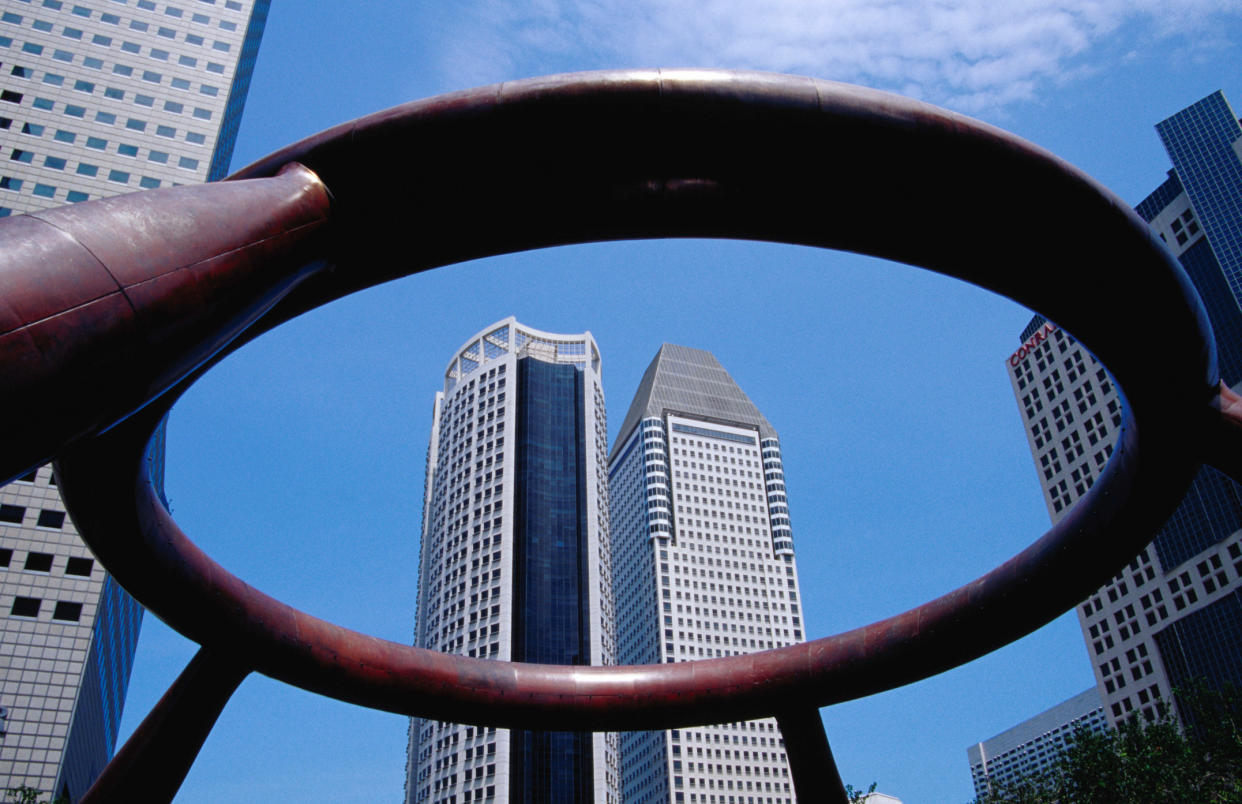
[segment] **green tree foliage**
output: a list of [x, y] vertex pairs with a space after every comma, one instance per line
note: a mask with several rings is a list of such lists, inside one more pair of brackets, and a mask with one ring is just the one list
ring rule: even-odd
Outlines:
[[[49, 804], [38, 789], [25, 785], [17, 787], [4, 789], [5, 796], [4, 801], [13, 804]], [[66, 799], [59, 797], [52, 800], [50, 804], [68, 804]]]
[[866, 797], [871, 793], [875, 792], [877, 786], [877, 782], [872, 782], [868, 789], [855, 788], [849, 784], [845, 784], [845, 790], [849, 804], [860, 804], [860, 802], [864, 802]]
[[1206, 804], [1234, 804], [1242, 801], [1242, 695], [1237, 691], [1213, 692], [1201, 687], [1177, 694], [1178, 706], [1188, 727], [1183, 729], [1167, 711], [1150, 723], [1134, 718], [1103, 734], [1079, 730], [1059, 762], [1045, 773], [992, 791], [974, 804]]

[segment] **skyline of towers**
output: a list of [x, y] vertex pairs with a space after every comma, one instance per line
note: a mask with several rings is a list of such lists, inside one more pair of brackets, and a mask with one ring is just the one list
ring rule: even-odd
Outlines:
[[[226, 174], [271, 0], [0, 0], [0, 155], [0, 218], [137, 190], [216, 180]], [[79, 539], [60, 501], [50, 467], [45, 466], [0, 490], [0, 707], [5, 715], [0, 750], [0, 788], [27, 785], [48, 794], [67, 792], [74, 801], [92, 782], [114, 750], [143, 609], [105, 573]], [[151, 453], [151, 471], [163, 479], [163, 431]]]
[[[665, 663], [734, 655], [790, 645], [805, 640], [779, 438], [774, 428], [710, 352], [664, 343], [644, 375], [615, 440], [609, 462], [618, 658], [620, 664]], [[765, 804], [794, 801], [783, 740], [773, 718], [754, 721], [661, 731], [627, 732], [621, 735], [623, 801], [716, 804], [731, 801]]]
[[[591, 335], [556, 335], [527, 328], [510, 317], [481, 330], [460, 348], [446, 369], [444, 389], [435, 394], [425, 485], [415, 642], [420, 647], [500, 660], [593, 664], [670, 662], [731, 655], [790, 645], [805, 639], [779, 440], [776, 431], [709, 352], [665, 344], [648, 369], [625, 418], [609, 462], [599, 351]], [[708, 804], [735, 799], [770, 804], [794, 800], [781, 734], [773, 719], [679, 730], [586, 735], [551, 734], [541, 741], [523, 733], [413, 719], [408, 738], [406, 801], [660, 801]]]
[[[446, 368], [443, 390], [436, 391], [425, 481], [415, 645], [434, 650], [508, 661], [593, 665], [615, 664], [607, 476], [607, 433], [599, 351], [590, 333], [560, 335], [529, 328], [508, 317], [478, 332], [461, 347]], [[616, 734], [521, 731], [467, 726], [413, 718], [408, 735], [406, 802], [619, 802]]]

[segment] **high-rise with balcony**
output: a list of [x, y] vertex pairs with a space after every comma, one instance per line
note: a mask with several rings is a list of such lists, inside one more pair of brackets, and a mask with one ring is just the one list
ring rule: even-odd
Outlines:
[[[1182, 502], [1151, 543], [1126, 567], [1078, 607], [1079, 620], [1105, 709], [1112, 723], [1137, 712], [1150, 719], [1174, 690], [1201, 680], [1213, 685], [1242, 682], [1242, 488], [1207, 466], [1196, 477]], [[1167, 180], [1135, 208], [1178, 258], [1203, 298], [1215, 331], [1222, 379], [1231, 386], [1242, 382], [1242, 313], [1239, 276], [1242, 266], [1242, 126], [1219, 91], [1156, 125], [1174, 166]], [[1019, 347], [1006, 362], [1050, 515], [1057, 522], [1090, 487], [1109, 457], [1121, 419], [1120, 399], [1106, 370], [1067, 333], [1037, 315], [1021, 335]], [[1135, 349], [1160, 338], [1159, 322], [1151, 322], [1150, 330], [1134, 333]]]
[[[426, 469], [415, 645], [433, 650], [498, 660], [571, 665], [607, 665], [615, 662], [606, 465], [607, 435], [599, 351], [591, 334], [563, 335], [537, 331], [508, 318], [478, 332], [449, 361], [442, 390], [435, 394]], [[616, 734], [522, 731], [471, 726], [413, 718], [410, 725], [407, 762], [406, 802], [508, 802], [512, 804], [618, 804]]]
[[[226, 174], [271, 0], [0, 0], [0, 218], [137, 190], [216, 180]], [[42, 467], [0, 491], [0, 789], [24, 786], [77, 800], [113, 753], [142, 614], [141, 608], [107, 575], [78, 537], [59, 497], [50, 467]], [[163, 478], [162, 430], [150, 456], [152, 472]]]
[[[611, 450], [609, 469], [618, 660], [622, 664], [667, 663], [730, 656], [785, 646], [805, 640], [780, 442], [778, 433], [710, 352], [665, 343], [647, 369]], [[783, 741], [773, 718], [755, 721], [660, 731], [622, 733], [622, 799], [627, 802], [789, 804], [794, 798]]]

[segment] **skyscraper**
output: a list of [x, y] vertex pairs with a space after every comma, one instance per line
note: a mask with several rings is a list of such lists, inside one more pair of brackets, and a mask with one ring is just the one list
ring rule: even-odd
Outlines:
[[[221, 178], [227, 170], [271, 0], [0, 0], [0, 217], [132, 191]], [[25, 786], [78, 799], [113, 753], [143, 610], [97, 564], [66, 516], [49, 466], [0, 489], [0, 715], [0, 788]], [[150, 455], [152, 473], [163, 478], [162, 431]]]
[[[1199, 471], [1181, 504], [1148, 547], [1077, 610], [1105, 709], [1113, 723], [1135, 711], [1152, 718], [1157, 701], [1195, 680], [1242, 683], [1242, 488], [1208, 466]], [[1242, 128], [1219, 91], [1156, 126], [1175, 166], [1168, 179], [1135, 208], [1180, 260], [1204, 300], [1215, 331], [1223, 380], [1232, 385], [1242, 381], [1242, 309], [1239, 305], [1238, 275], [1242, 252]], [[1120, 400], [1105, 369], [1074, 338], [1037, 315], [1021, 334], [1021, 345], [1006, 362], [1052, 520], [1058, 521], [1095, 481], [1110, 454], [1120, 420]], [[1135, 333], [1135, 344], [1159, 338], [1158, 325], [1151, 332]]]
[[[661, 663], [721, 657], [785, 646], [804, 640], [798, 582], [779, 439], [773, 427], [710, 352], [665, 343], [647, 369], [612, 448], [609, 469], [618, 659], [621, 664]], [[742, 723], [622, 734], [622, 780], [624, 801], [706, 804], [734, 801], [775, 804], [794, 800], [783, 740], [773, 718]]]
[[[536, 663], [598, 665], [615, 663], [606, 465], [607, 434], [598, 349], [591, 334], [559, 335], [533, 330], [508, 317], [471, 337], [449, 362], [442, 391], [436, 392], [426, 470], [415, 637], [416, 646], [469, 656]], [[510, 731], [415, 719], [409, 725], [406, 802], [536, 802], [617, 804], [616, 734]]]

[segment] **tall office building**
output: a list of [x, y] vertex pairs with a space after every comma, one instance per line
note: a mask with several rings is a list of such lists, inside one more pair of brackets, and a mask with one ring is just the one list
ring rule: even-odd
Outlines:
[[[1178, 508], [1147, 548], [1076, 609], [1101, 696], [1113, 724], [1137, 711], [1149, 720], [1174, 689], [1200, 677], [1242, 682], [1242, 627], [1237, 615], [1242, 582], [1242, 499], [1236, 485], [1207, 466], [1199, 472]], [[1108, 374], [1082, 346], [1057, 326], [1037, 316], [1028, 328], [1028, 337], [1007, 362], [1052, 522], [1059, 521], [1094, 482], [1111, 454], [1121, 420], [1120, 400]], [[1209, 621], [1222, 628], [1213, 635]]]
[[[710, 352], [665, 343], [646, 370], [610, 455], [609, 472], [619, 663], [628, 664], [664, 663], [728, 656], [786, 646], [804, 640], [797, 574], [779, 439], [773, 427]], [[795, 801], [783, 741], [773, 718], [741, 723], [621, 734], [623, 801], [692, 804], [772, 804]]]
[[[599, 352], [591, 334], [561, 335], [537, 331], [508, 318], [478, 332], [449, 361], [442, 391], [436, 392], [426, 470], [415, 644], [428, 649], [499, 660], [572, 665], [607, 665], [615, 661], [606, 466], [607, 434]], [[533, 803], [618, 802], [616, 734], [519, 731], [458, 725], [414, 718], [409, 729], [406, 802], [488, 802]]]
[[[1242, 488], [1207, 466], [1195, 478], [1185, 498], [1154, 540], [1125, 568], [1077, 609], [1105, 709], [1113, 723], [1135, 711], [1152, 718], [1156, 701], [1200, 678], [1214, 685], [1242, 682]], [[1242, 311], [1237, 290], [1242, 238], [1242, 127], [1219, 91], [1156, 126], [1175, 166], [1168, 179], [1135, 208], [1180, 259], [1204, 300], [1216, 334], [1223, 380], [1233, 385], [1242, 381]], [[1051, 516], [1056, 522], [1092, 484], [1111, 453], [1120, 419], [1120, 401], [1104, 368], [1068, 334], [1037, 316], [1021, 335], [1022, 345], [1008, 358], [1007, 366]], [[1135, 333], [1136, 344], [1160, 333]]]
[[[0, 217], [137, 190], [218, 179], [226, 173], [271, 0], [0, 0]], [[25, 786], [78, 799], [113, 753], [143, 610], [97, 564], [67, 519], [48, 466], [0, 490], [0, 714], [0, 788]], [[158, 482], [163, 477], [162, 431], [149, 459]]]
[[967, 752], [976, 797], [980, 799], [1024, 778], [1045, 773], [1056, 765], [1066, 748], [1073, 743], [1074, 734], [1080, 729], [1102, 733], [1109, 725], [1097, 688], [1091, 688], [989, 739], [968, 747]]

